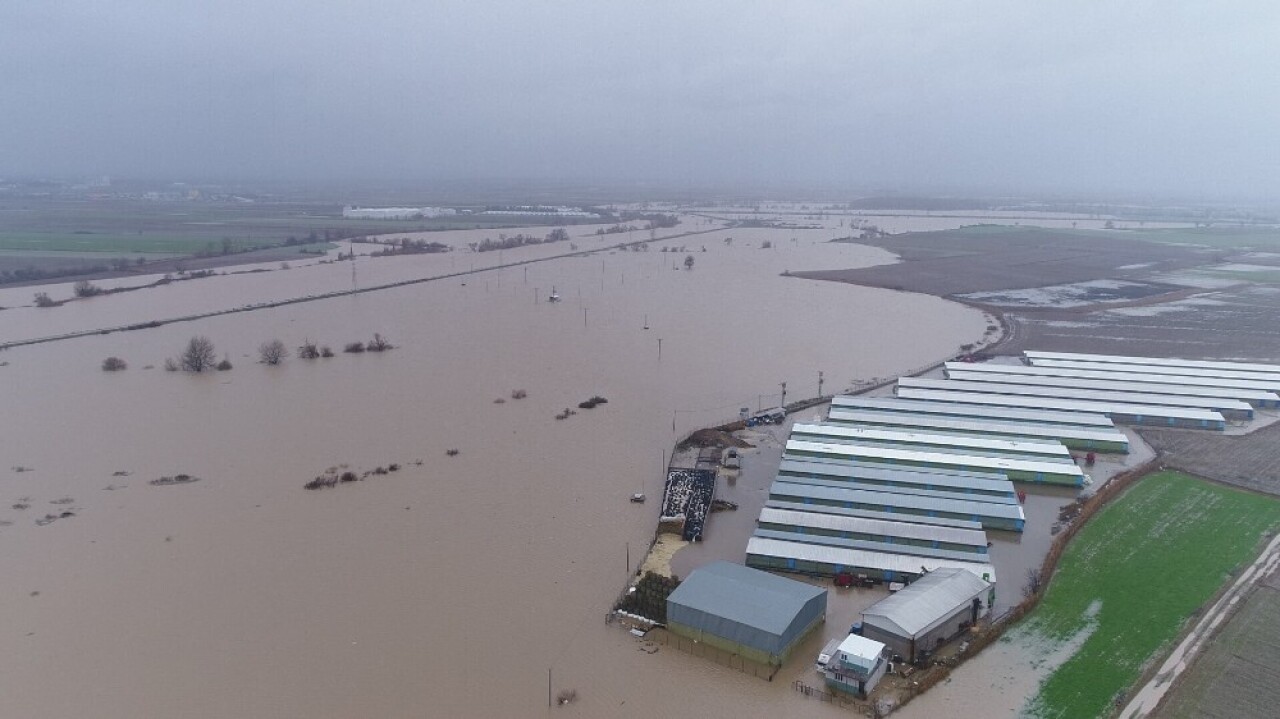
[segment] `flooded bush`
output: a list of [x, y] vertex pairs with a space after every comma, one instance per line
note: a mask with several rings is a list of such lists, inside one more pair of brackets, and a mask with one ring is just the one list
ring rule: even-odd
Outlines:
[[373, 340], [366, 345], [366, 350], [370, 352], [380, 352], [389, 350], [395, 347], [379, 334], [375, 333]]
[[62, 303], [52, 300], [46, 292], [38, 292], [34, 294], [34, 302], [37, 307], [43, 308], [59, 306]]
[[446, 450], [446, 455], [452, 457], [459, 455], [460, 451], [455, 448]]
[[594, 396], [578, 404], [578, 407], [584, 409], [591, 409], [601, 404], [608, 403], [607, 399], [601, 396]]
[[527, 392], [522, 389], [512, 390], [511, 398], [516, 400], [523, 399], [527, 397]]
[[174, 476], [163, 476], [148, 483], [154, 486], [166, 486], [188, 484], [200, 481], [200, 478], [185, 474], [178, 474]]
[[311, 342], [308, 340], [304, 340], [303, 344], [298, 347], [298, 357], [302, 359], [315, 359], [321, 356], [321, 352], [315, 343]]
[[102, 364], [102, 371], [119, 371], [127, 369], [127, 364], [123, 359], [113, 356], [105, 359]]
[[228, 371], [234, 368], [228, 356], [224, 356], [223, 360], [222, 360], [215, 366], [216, 370], [221, 371]]
[[353, 342], [344, 346], [344, 352], [349, 353], [362, 353], [366, 350], [363, 342]]
[[260, 345], [259, 350], [259, 356], [260, 362], [270, 365], [278, 365], [290, 354], [283, 342], [278, 339], [273, 339]]
[[86, 280], [81, 280], [74, 284], [73, 289], [75, 296], [81, 298], [86, 298], [96, 296], [103, 293], [103, 289]]
[[[186, 347], [175, 362], [182, 370], [192, 372], [201, 372], [214, 368], [216, 355], [214, 345], [206, 336], [193, 336], [189, 341]], [[166, 361], [166, 370], [170, 362]]]
[[320, 353], [321, 357], [326, 358], [330, 358], [334, 357], [334, 353], [329, 346], [325, 346], [321, 348]]

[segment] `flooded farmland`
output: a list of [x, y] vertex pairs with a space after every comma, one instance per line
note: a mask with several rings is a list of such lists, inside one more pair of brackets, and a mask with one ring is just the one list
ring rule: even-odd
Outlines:
[[[648, 716], [660, 711], [722, 716], [833, 711], [775, 685], [672, 650], [651, 655], [603, 619], [635, 558], [652, 536], [657, 507], [626, 502], [632, 491], [658, 492], [663, 454], [683, 433], [777, 398], [778, 382], [788, 381], [788, 398], [816, 395], [817, 371], [825, 371], [827, 390], [870, 377], [897, 374], [944, 358], [985, 332], [981, 313], [925, 296], [783, 277], [785, 270], [849, 268], [892, 261], [881, 249], [825, 243], [830, 230], [734, 229], [655, 243], [651, 250], [570, 257], [381, 291], [19, 348], [0, 353], [4, 415], [0, 496], [3, 643], [0, 688], [10, 712], [25, 716], [524, 716], [545, 713], [549, 669], [554, 690], [577, 689], [579, 701], [557, 712], [578, 716]], [[159, 319], [350, 287], [351, 262], [255, 274], [219, 276], [39, 310], [25, 306], [0, 312], [4, 340]], [[358, 259], [356, 283], [390, 282], [567, 252], [546, 244], [512, 251]], [[194, 333], [209, 337], [235, 370], [194, 376], [160, 369]], [[295, 348], [306, 339], [334, 347], [335, 358], [257, 365], [255, 348], [274, 337]], [[338, 464], [360, 473], [395, 464], [400, 470], [312, 493], [304, 483]], [[397, 346], [384, 354], [344, 354], [340, 347], [378, 332]], [[595, 394], [609, 402], [558, 421], [552, 417]], [[129, 370], [104, 374], [98, 366], [109, 355], [126, 359]], [[202, 480], [155, 487], [150, 481], [182, 472]], [[610, 239], [583, 238], [583, 251]], [[692, 219], [676, 231], [701, 230]], [[563, 301], [544, 301], [554, 287]]]

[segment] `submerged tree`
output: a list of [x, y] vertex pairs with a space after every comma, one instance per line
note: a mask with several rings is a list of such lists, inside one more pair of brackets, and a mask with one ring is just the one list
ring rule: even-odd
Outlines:
[[194, 336], [189, 341], [186, 347], [180, 356], [178, 363], [182, 370], [192, 372], [201, 372], [211, 369], [215, 366], [216, 356], [214, 345], [206, 336]]
[[262, 363], [273, 365], [277, 365], [289, 356], [289, 351], [281, 340], [274, 339], [264, 343], [259, 348], [259, 356]]

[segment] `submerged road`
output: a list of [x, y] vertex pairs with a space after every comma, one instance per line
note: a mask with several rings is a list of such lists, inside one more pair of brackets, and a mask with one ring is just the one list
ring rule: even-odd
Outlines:
[[31, 339], [0, 342], [0, 350], [23, 346], [73, 339], [82, 337], [153, 328], [176, 323], [194, 321], [213, 317], [280, 307], [290, 305], [379, 291], [428, 282], [444, 280], [486, 272], [620, 249], [624, 247], [673, 240], [735, 228], [740, 223], [734, 222], [727, 225], [704, 230], [698, 230], [646, 240], [635, 240], [587, 250], [578, 250], [550, 256], [494, 265], [486, 267], [357, 288], [335, 291], [177, 317], [147, 321], [126, 325], [73, 332]]

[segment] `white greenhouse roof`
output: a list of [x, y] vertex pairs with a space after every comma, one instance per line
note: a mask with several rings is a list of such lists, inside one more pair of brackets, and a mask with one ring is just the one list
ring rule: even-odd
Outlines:
[[1216, 411], [1188, 408], [1179, 408], [1112, 402], [1078, 401], [1050, 398], [1040, 398], [1020, 396], [932, 390], [900, 387], [898, 391], [904, 398], [917, 399], [939, 402], [976, 403], [987, 405], [1014, 407], [1043, 407], [1066, 411], [1074, 411], [1108, 415], [1117, 414], [1191, 421], [1205, 421], [1215, 423], [1225, 423], [1225, 418]]
[[955, 372], [1044, 377], [1119, 381], [1143, 385], [1152, 384], [1194, 387], [1254, 390], [1269, 392], [1280, 392], [1280, 379], [1235, 379], [1202, 375], [1199, 370], [1187, 369], [1181, 374], [1154, 372], [1147, 368], [1104, 365], [1097, 369], [1079, 369], [1049, 365], [1016, 365], [985, 363], [966, 363], [946, 362], [944, 368], [948, 373]]
[[1246, 402], [1224, 398], [1177, 397], [1171, 395], [1143, 393], [1136, 391], [1113, 391], [1074, 389], [1062, 387], [944, 379], [901, 378], [898, 382], [898, 387], [990, 394], [996, 394], [1103, 402], [1117, 402], [1144, 405], [1196, 408], [1218, 411], [1252, 411], [1252, 407]]
[[978, 498], [966, 500], [884, 492], [866, 488], [844, 488], [794, 482], [786, 482], [785, 478], [774, 481], [769, 490], [769, 497], [796, 497], [925, 511], [944, 512], [969, 516], [988, 517], [1007, 520], [1025, 520], [1023, 508], [1017, 504], [982, 501]]
[[766, 499], [765, 507], [849, 517], [865, 518], [904, 523], [953, 528], [982, 530], [983, 526], [980, 522], [955, 518], [931, 517], [920, 515], [911, 515], [862, 509], [856, 509], [827, 505], [807, 504], [782, 500]]
[[923, 571], [930, 572], [940, 568], [955, 568], [967, 570], [979, 579], [985, 574], [993, 584], [996, 580], [995, 569], [989, 564], [928, 557], [894, 554], [803, 543], [758, 537], [750, 537], [745, 554], [751, 555], [816, 562], [837, 566], [866, 568], [918, 575]]
[[1096, 426], [1113, 428], [1115, 423], [1103, 414], [1089, 414], [1040, 410], [1029, 408], [997, 408], [975, 405], [942, 404], [894, 397], [890, 398], [835, 397], [832, 401], [832, 409], [838, 408], [871, 411], [915, 412], [925, 414], [962, 415], [968, 417], [1001, 419], [1007, 421], [1020, 421], [1079, 426]]
[[1113, 363], [1050, 359], [1037, 359], [1032, 361], [1032, 366], [1061, 368], [1135, 372], [1168, 375], [1184, 375], [1192, 370], [1197, 376], [1247, 380], [1280, 381], [1280, 373], [1243, 371], [1230, 369], [1202, 368], [1193, 368], [1173, 366], [1138, 365], [1127, 365]]
[[907, 413], [846, 410], [833, 408], [829, 414], [829, 421], [844, 423], [883, 426], [917, 427], [937, 432], [950, 432], [992, 435], [1003, 435], [1127, 443], [1128, 439], [1122, 432], [1116, 429], [1074, 427], [1063, 425], [1043, 425], [1026, 422], [1000, 422], [940, 416], [923, 416]]
[[1010, 385], [1083, 389], [1104, 392], [1138, 393], [1158, 396], [1232, 399], [1249, 403], [1262, 402], [1273, 404], [1280, 401], [1280, 396], [1264, 390], [1195, 386], [1171, 384], [1136, 383], [1119, 378], [1107, 379], [1068, 378], [1037, 375], [986, 373], [947, 369], [947, 379], [956, 381], [994, 383]]
[[909, 485], [916, 485], [984, 492], [1013, 494], [1017, 490], [1004, 475], [990, 472], [976, 472], [897, 465], [886, 465], [882, 463], [813, 458], [783, 457], [778, 472], [782, 477], [784, 472], [801, 476], [830, 477], [846, 481], [860, 479]]
[[941, 542], [965, 546], [986, 547], [987, 539], [985, 532], [980, 530], [932, 526], [902, 522], [871, 519], [767, 507], [761, 509], [758, 522], [883, 536]]
[[1034, 363], [1038, 359], [1084, 361], [1104, 363], [1168, 367], [1182, 367], [1200, 369], [1216, 369], [1280, 375], [1280, 364], [1195, 360], [1133, 356], [1030, 351], [1024, 351], [1023, 355]]
[[923, 462], [968, 468], [985, 469], [1007, 473], [1011, 471], [1081, 476], [1082, 472], [1077, 465], [1010, 457], [998, 457], [950, 454], [888, 447], [864, 446], [796, 440], [788, 440], [785, 447], [786, 452], [815, 452], [829, 455], [893, 461]]
[[797, 424], [792, 427], [792, 436], [832, 437], [846, 439], [889, 442], [911, 445], [923, 445], [941, 447], [1064, 457], [1070, 458], [1070, 451], [1059, 442], [1033, 439], [1017, 440], [988, 437], [971, 437], [871, 427], [854, 427], [836, 424]]

